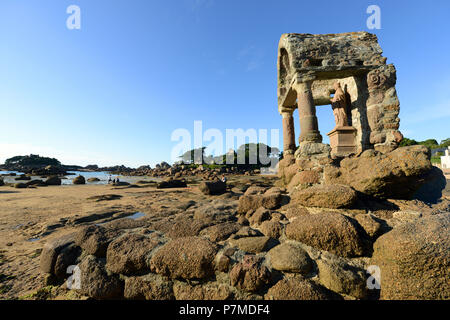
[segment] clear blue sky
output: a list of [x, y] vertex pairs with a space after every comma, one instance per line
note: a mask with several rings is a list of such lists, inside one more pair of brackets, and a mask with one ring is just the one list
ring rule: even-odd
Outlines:
[[[136, 166], [170, 160], [171, 151], [176, 143], [171, 141], [171, 133], [179, 127], [193, 131], [193, 120], [202, 120], [204, 129], [281, 129], [281, 119], [277, 111], [277, 84], [276, 61], [278, 41], [282, 33], [334, 33], [354, 31], [368, 31], [376, 33], [389, 63], [394, 63], [397, 69], [397, 90], [401, 105], [401, 130], [405, 136], [420, 140], [431, 138], [441, 140], [450, 136], [450, 65], [449, 61], [450, 1], [373, 1], [201, 0], [157, 1], [143, 0], [20, 0], [0, 0], [0, 163], [12, 155], [35, 153], [56, 157], [66, 164], [87, 164]], [[366, 9], [371, 3], [381, 6], [382, 30], [368, 30], [366, 26]], [[66, 29], [67, 8], [71, 3], [81, 7], [81, 30]], [[318, 107], [320, 130], [324, 136], [333, 125], [332, 108]], [[296, 118], [296, 136], [300, 132]]]

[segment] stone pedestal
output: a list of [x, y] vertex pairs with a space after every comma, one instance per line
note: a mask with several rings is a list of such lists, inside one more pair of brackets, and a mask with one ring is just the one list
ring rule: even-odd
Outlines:
[[330, 145], [332, 149], [332, 154], [340, 156], [344, 156], [352, 153], [356, 153], [357, 149], [355, 139], [357, 130], [351, 126], [343, 126], [341, 127], [337, 127], [327, 134], [330, 139]]

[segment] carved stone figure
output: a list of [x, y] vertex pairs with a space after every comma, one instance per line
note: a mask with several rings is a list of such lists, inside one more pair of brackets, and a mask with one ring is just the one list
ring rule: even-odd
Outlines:
[[334, 97], [330, 100], [335, 118], [336, 126], [335, 128], [339, 127], [348, 126], [347, 111], [347, 101], [345, 93], [344, 93], [339, 82], [335, 82], [334, 85], [335, 93]]

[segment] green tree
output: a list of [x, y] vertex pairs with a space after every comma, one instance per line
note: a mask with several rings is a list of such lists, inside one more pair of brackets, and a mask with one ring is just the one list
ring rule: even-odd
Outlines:
[[203, 164], [205, 156], [204, 157], [204, 152], [206, 148], [207, 147], [200, 147], [202, 148], [193, 149], [186, 152], [181, 156], [180, 157], [184, 163], [189, 164], [195, 163], [196, 164]]

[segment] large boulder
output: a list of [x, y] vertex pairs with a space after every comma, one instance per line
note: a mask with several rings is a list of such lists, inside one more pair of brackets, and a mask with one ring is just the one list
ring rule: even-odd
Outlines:
[[125, 299], [136, 300], [174, 300], [173, 288], [173, 282], [159, 275], [152, 274], [148, 274], [144, 276], [130, 277], [125, 278], [124, 295]]
[[50, 177], [45, 180], [45, 184], [48, 185], [61, 185], [61, 179], [57, 176], [52, 176]]
[[193, 286], [182, 282], [178, 282], [174, 284], [173, 289], [176, 300], [226, 300], [232, 298], [232, 291], [229, 285], [223, 284], [214, 283], [210, 283], [202, 285]]
[[315, 262], [319, 270], [319, 280], [322, 285], [335, 292], [348, 295], [358, 299], [364, 299], [367, 295], [367, 288], [365, 272], [362, 270], [348, 264], [337, 258], [329, 259], [323, 257]]
[[199, 189], [203, 194], [208, 195], [216, 195], [224, 193], [226, 190], [226, 183], [221, 181], [207, 181], [200, 183], [199, 188]]
[[286, 234], [287, 238], [301, 242], [313, 247], [334, 253], [340, 256], [349, 257], [362, 256], [365, 252], [366, 245], [364, 237], [364, 232], [360, 226], [349, 218], [339, 213], [325, 213], [300, 216], [286, 226]]
[[231, 271], [230, 274], [231, 285], [239, 289], [245, 290], [250, 292], [254, 292], [260, 290], [265, 286], [270, 283], [271, 278], [271, 274], [268, 268], [264, 264], [264, 259], [260, 257], [251, 255], [246, 255], [241, 262], [235, 265]]
[[430, 176], [432, 169], [432, 165], [430, 161], [430, 152], [427, 147], [419, 145], [403, 147], [398, 148], [391, 152], [384, 154], [379, 153], [373, 150], [368, 150], [364, 152], [358, 157], [343, 159], [340, 163], [340, 168], [334, 167], [326, 167], [324, 173], [325, 183], [330, 184], [341, 183], [349, 185], [358, 191], [375, 197], [401, 199], [411, 199], [416, 193], [429, 179], [442, 180], [435, 177], [440, 173], [436, 172]]
[[324, 288], [321, 286], [309, 280], [300, 278], [284, 278], [276, 283], [275, 285], [270, 288], [265, 296], [265, 299], [270, 300], [325, 300], [334, 299], [335, 297]]
[[352, 206], [357, 199], [357, 194], [351, 187], [344, 185], [318, 185], [305, 189], [296, 191], [290, 196], [293, 202], [307, 207], [338, 208], [347, 208]]
[[111, 275], [106, 271], [104, 263], [100, 259], [88, 254], [78, 266], [80, 271], [81, 293], [95, 299], [118, 299], [123, 297], [124, 284], [117, 275]]
[[72, 182], [73, 184], [82, 185], [80, 184], [85, 184], [86, 182], [85, 178], [83, 176], [79, 175], [80, 176], [75, 177]]
[[187, 187], [186, 181], [184, 180], [173, 179], [169, 178], [169, 179], [162, 181], [157, 184], [157, 188], [159, 189], [170, 188], [183, 188]]
[[419, 219], [410, 223], [406, 223], [381, 236], [374, 244], [374, 252], [370, 264], [379, 266], [381, 273], [381, 299], [450, 299], [450, 236], [450, 213], [442, 213]]
[[271, 249], [268, 253], [269, 258], [273, 269], [286, 272], [293, 272], [297, 273], [306, 274], [311, 271], [313, 265], [311, 259], [307, 253], [300, 246], [285, 242]]
[[79, 246], [90, 255], [94, 255], [98, 257], [105, 257], [107, 252], [107, 247], [114, 239], [120, 235], [120, 230], [108, 229], [101, 226], [95, 225], [82, 227], [75, 235], [75, 243]]
[[282, 197], [281, 193], [271, 192], [266, 192], [265, 194], [249, 195], [244, 195], [239, 198], [238, 208], [238, 212], [242, 214], [247, 212], [251, 210], [256, 210], [261, 207], [268, 209], [275, 209], [279, 207], [282, 201]]
[[195, 279], [200, 279], [210, 277], [214, 272], [214, 260], [217, 249], [216, 245], [206, 239], [198, 237], [184, 237], [173, 240], [166, 244], [153, 255], [150, 261], [150, 267], [152, 271], [172, 278]]
[[74, 264], [81, 253], [81, 249], [75, 245], [74, 234], [73, 233], [48, 241], [43, 248], [40, 257], [40, 268], [41, 272], [54, 276], [59, 279], [62, 279], [68, 276], [67, 271], [67, 267]]
[[157, 234], [154, 233], [149, 236], [134, 233], [130, 233], [118, 238], [110, 243], [107, 249], [107, 262], [106, 266], [109, 271], [119, 274], [130, 274], [140, 272], [148, 269], [147, 264], [147, 259], [149, 258], [149, 254], [162, 243]]

